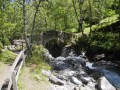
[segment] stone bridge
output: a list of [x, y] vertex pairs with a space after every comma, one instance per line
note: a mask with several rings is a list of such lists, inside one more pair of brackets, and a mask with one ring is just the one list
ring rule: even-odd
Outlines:
[[76, 35], [72, 33], [65, 32], [61, 31], [45, 31], [47, 32], [42, 32], [40, 36], [40, 43], [44, 45], [45, 46], [49, 41], [54, 40], [61, 41], [61, 42], [66, 44], [67, 43], [75, 43], [75, 42], [77, 39], [77, 35]]

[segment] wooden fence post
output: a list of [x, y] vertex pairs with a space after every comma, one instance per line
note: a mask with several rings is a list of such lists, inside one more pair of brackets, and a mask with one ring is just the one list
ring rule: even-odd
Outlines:
[[25, 56], [24, 51], [22, 56], [24, 67], [26, 67], [25, 60]]
[[14, 71], [11, 77], [12, 78], [13, 90], [18, 90], [17, 85], [16, 76]]

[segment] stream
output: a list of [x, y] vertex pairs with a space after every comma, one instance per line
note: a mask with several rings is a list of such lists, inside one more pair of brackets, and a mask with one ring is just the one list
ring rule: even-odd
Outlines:
[[[108, 81], [116, 88], [120, 88], [120, 72], [117, 70], [110, 68], [111, 69], [107, 68], [103, 68], [98, 66], [94, 67], [93, 66], [94, 63], [88, 63], [86, 66], [93, 70], [98, 72], [102, 74], [104, 76], [105, 76]], [[106, 67], [107, 67], [107, 66], [106, 65]]]
[[[113, 67], [118, 67], [118, 65], [113, 63], [110, 61], [103, 61], [105, 60], [98, 62], [94, 62], [90, 63], [87, 57], [86, 57], [84, 52], [82, 52], [82, 54], [78, 56], [75, 54], [74, 49], [70, 48], [72, 49], [63, 48], [61, 56], [59, 56], [55, 58], [50, 54], [48, 53], [50, 52], [45, 53], [45, 55], [49, 60], [50, 65], [54, 66], [53, 67], [53, 70], [49, 72], [50, 76], [49, 74], [48, 76], [48, 72], [44, 70], [43, 73], [45, 75], [49, 78], [51, 83], [53, 83], [53, 86], [51, 90], [116, 90], [120, 90], [120, 71], [117, 71], [120, 69], [116, 69]], [[101, 77], [105, 77], [107, 80], [102, 79], [101, 81], [99, 80]], [[107, 86], [103, 85], [105, 84], [109, 86]], [[97, 79], [95, 78], [96, 76], [97, 78]], [[103, 83], [104, 81], [105, 81], [105, 83]], [[54, 89], [53, 88], [54, 86]]]

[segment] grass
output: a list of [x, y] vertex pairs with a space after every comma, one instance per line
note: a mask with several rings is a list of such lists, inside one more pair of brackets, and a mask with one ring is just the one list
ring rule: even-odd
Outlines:
[[33, 51], [33, 55], [29, 57], [28, 56], [27, 62], [27, 66], [32, 68], [31, 69], [30, 72], [31, 70], [31, 76], [38, 81], [40, 80], [44, 80], [46, 78], [42, 75], [41, 71], [42, 69], [51, 70], [52, 67], [51, 67], [45, 59], [43, 55], [43, 54], [45, 50], [43, 47], [44, 46], [34, 46]]
[[[44, 76], [41, 71], [43, 70], [41, 69], [50, 70], [51, 70], [52, 67], [50, 66], [43, 56], [43, 52], [44, 53], [46, 49], [42, 48], [44, 47], [40, 45], [38, 46], [33, 46], [33, 50], [32, 54], [33, 54], [32, 56], [28, 56], [26, 59], [26, 67], [21, 70], [18, 80], [18, 89], [21, 90], [32, 90], [34, 87], [34, 90], [39, 90], [40, 88], [44, 88], [46, 87], [46, 84], [49, 85], [49, 83], [47, 79], [48, 78]], [[39, 88], [37, 87], [41, 87]]]
[[24, 82], [23, 83], [24, 78], [23, 74], [25, 73], [25, 69], [23, 67], [20, 72], [17, 85], [18, 85], [18, 90], [26, 90], [26, 88]]
[[13, 61], [17, 55], [18, 54], [16, 54], [11, 51], [7, 50], [5, 51], [0, 53], [0, 61], [6, 63], [7, 64]]
[[[18, 79], [18, 90], [49, 90], [45, 88], [49, 88], [50, 82], [49, 81], [44, 79], [43, 81], [43, 79], [39, 79], [39, 81], [34, 78], [33, 79], [33, 75], [36, 75], [29, 70], [33, 67], [26, 67], [21, 69], [23, 70], [21, 71]], [[40, 78], [42, 77], [38, 74], [35, 76]]]

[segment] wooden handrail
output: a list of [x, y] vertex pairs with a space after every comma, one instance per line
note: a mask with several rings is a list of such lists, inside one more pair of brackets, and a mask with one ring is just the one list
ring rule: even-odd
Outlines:
[[10, 72], [13, 72], [17, 64], [22, 56], [22, 55], [24, 52], [24, 50], [22, 50], [18, 55], [11, 67], [10, 70]]
[[[24, 66], [25, 64], [25, 58], [24, 51], [26, 50], [23, 49], [18, 55], [15, 60], [10, 69], [9, 79], [10, 79], [8, 86], [8, 90], [11, 90], [12, 84], [13, 86], [13, 90], [18, 90], [17, 87], [17, 80], [21, 69], [24, 62]], [[15, 73], [16, 66], [17, 68], [17, 66], [19, 62], [19, 67], [17, 71]], [[20, 60], [21, 60], [21, 61], [20, 62]]]

